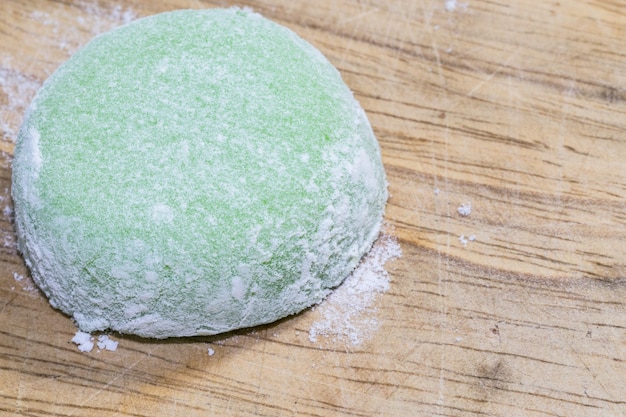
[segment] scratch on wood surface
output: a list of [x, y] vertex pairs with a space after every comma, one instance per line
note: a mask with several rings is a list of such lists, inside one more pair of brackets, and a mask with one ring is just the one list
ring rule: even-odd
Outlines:
[[[435, 187], [440, 176], [444, 182], [444, 188], [448, 190], [448, 174], [450, 129], [447, 114], [449, 107], [449, 98], [447, 93], [446, 82], [438, 44], [434, 33], [430, 31], [430, 43], [436, 64], [436, 71], [439, 83], [443, 88], [443, 101], [442, 105], [445, 125], [443, 131], [444, 147], [439, 151], [432, 148], [439, 146], [431, 140], [431, 162], [434, 166], [438, 166], [434, 156], [442, 152], [443, 173], [434, 172]], [[438, 337], [443, 338], [445, 333], [447, 314], [447, 285], [443, 275], [447, 275], [449, 258], [444, 254], [449, 253], [451, 243], [450, 234], [446, 233], [444, 238], [446, 250], [437, 250], [437, 289], [439, 297], [439, 320]], [[445, 374], [446, 350], [444, 346], [439, 352], [438, 398], [437, 402], [439, 414], [443, 415], [443, 408], [446, 402], [446, 379]], [[423, 2], [423, 20], [426, 27], [432, 27], [431, 21], [435, 8], [432, 1], [427, 9]], [[444, 207], [445, 213], [444, 218], [449, 218], [450, 212], [450, 205], [446, 203]], [[438, 203], [435, 208], [436, 212], [441, 215]]]
[[[616, 405], [626, 405], [626, 401], [623, 399], [619, 399], [614, 396], [600, 379], [600, 375], [592, 370], [592, 369], [579, 353], [574, 348], [574, 346], [570, 345], [570, 349], [576, 356], [583, 365], [588, 374], [589, 374], [597, 386], [605, 393], [608, 398], [595, 398], [610, 402]], [[584, 392], [586, 397], [593, 398], [588, 393], [589, 387], [584, 387]]]
[[4, 310], [13, 303], [13, 302], [18, 296], [17, 292], [16, 294], [15, 292], [5, 303], [4, 301], [0, 307], [0, 316]]
[[343, 18], [339, 20], [338, 25], [341, 26], [346, 24], [347, 23], [351, 23], [357, 20], [360, 20], [374, 13], [380, 12], [380, 8], [374, 7], [367, 10], [361, 12], [355, 15]]
[[68, 415], [68, 417], [71, 417], [83, 407], [91, 402], [101, 394], [106, 391], [108, 387], [109, 387], [118, 380], [123, 377], [134, 369], [138, 364], [142, 362], [147, 358], [151, 357], [155, 352], [161, 348], [161, 345], [156, 345], [146, 354], [142, 355], [129, 366], [124, 369], [124, 371], [117, 374], [112, 378], [105, 384], [99, 386], [97, 390], [78, 405], [76, 410]]
[[260, 359], [260, 363], [258, 367], [258, 372], [256, 388], [255, 397], [261, 397], [261, 388], [263, 385], [263, 373], [265, 368], [264, 366], [266, 358], [267, 352], [267, 346], [268, 342], [267, 337], [267, 329], [263, 330], [262, 344], [261, 355]]
[[476, 92], [486, 84], [492, 80], [494, 76], [500, 73], [504, 68], [508, 66], [513, 59], [518, 55], [521, 49], [521, 46], [519, 46], [514, 50], [513, 50], [507, 58], [501, 63], [498, 66], [495, 70], [487, 74], [486, 78], [477, 83], [467, 94], [468, 97], [472, 97], [474, 94]]
[[[379, 9], [375, 7], [370, 9], [365, 10], [356, 15], [348, 17], [341, 19], [338, 23], [338, 27], [341, 27], [351, 22], [351, 28], [347, 41], [342, 48], [343, 52], [340, 56], [340, 61], [346, 59], [346, 55], [352, 51], [354, 42], [359, 38], [355, 35], [359, 32], [361, 22], [364, 18], [379, 11]], [[358, 5], [361, 7], [365, 7], [360, 4]]]
[[[450, 235], [446, 233], [445, 240], [446, 251], [437, 250], [437, 289], [439, 297], [439, 333], [438, 335], [441, 339], [445, 333], [447, 313], [447, 302], [446, 297], [447, 289], [446, 281], [443, 276], [448, 269], [447, 265], [448, 257], [444, 254], [449, 252], [449, 248], [451, 244]], [[435, 57], [437, 75], [443, 88], [443, 108], [448, 110], [449, 102], [446, 86], [446, 82], [438, 46], [434, 33], [430, 31], [430, 42], [431, 48]], [[445, 405], [446, 380], [444, 371], [446, 360], [446, 349], [442, 348], [439, 352], [439, 360], [438, 397], [437, 404], [439, 409], [439, 413], [443, 416], [443, 408]], [[444, 119], [445, 127], [443, 131], [444, 140], [443, 153], [443, 173], [434, 172], [434, 178], [436, 182], [438, 178], [443, 177], [444, 181], [444, 188], [448, 190], [448, 166], [449, 156], [448, 152], [449, 142], [449, 119], [444, 111]], [[431, 21], [434, 10], [432, 2], [429, 8], [424, 7], [423, 3], [423, 19], [425, 27], [431, 27]], [[437, 165], [435, 158], [438, 152], [433, 149], [431, 155], [431, 161], [434, 167]], [[446, 211], [446, 218], [449, 218], [450, 207], [447, 203], [444, 208]], [[431, 142], [431, 148], [437, 146], [432, 140]], [[439, 205], [436, 205], [435, 209], [439, 214]]]
[[[285, 369], [264, 364], [260, 365], [258, 363], [244, 359], [242, 362], [246, 362], [249, 366], [261, 366], [275, 374], [282, 374], [301, 381], [306, 387], [323, 386], [333, 392], [337, 389], [337, 383], [341, 379], [315, 378], [311, 378], [308, 374], [294, 373]], [[357, 399], [365, 400], [366, 399], [376, 403], [379, 407], [385, 404], [392, 404], [391, 400], [379, 394], [374, 394], [342, 386], [340, 389], [342, 396], [348, 398], [348, 394], [353, 400], [358, 401]], [[339, 367], [345, 364], [339, 360], [338, 356], [335, 356], [336, 360], [334, 366]], [[333, 354], [337, 355], [337, 352], [332, 351]], [[342, 404], [335, 404], [340, 407]], [[397, 405], [393, 408], [397, 409]], [[326, 405], [333, 405], [329, 403]]]

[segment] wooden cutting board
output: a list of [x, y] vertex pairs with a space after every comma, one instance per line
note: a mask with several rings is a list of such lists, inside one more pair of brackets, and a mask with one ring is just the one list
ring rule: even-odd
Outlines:
[[112, 334], [119, 345], [115, 352], [98, 349], [82, 354], [71, 341], [76, 329], [70, 319], [51, 308], [33, 286], [14, 244], [10, 196], [11, 156], [23, 110], [47, 76], [75, 50], [97, 34], [139, 17], [177, 8], [200, 8], [231, 5], [230, 1], [170, 0], [166, 1], [4, 0], [0, 2], [0, 88], [2, 246], [0, 256], [0, 415], [37, 416], [553, 416], [626, 416], [626, 4], [614, 0], [496, 2], [484, 0], [250, 1], [246, 5], [293, 30], [320, 49], [335, 64], [364, 107], [381, 144], [391, 195], [385, 217], [401, 247], [402, 257], [385, 265], [391, 283], [353, 322], [360, 344], [335, 334], [310, 341], [310, 330], [324, 318], [324, 305], [270, 326], [210, 338], [152, 341]]

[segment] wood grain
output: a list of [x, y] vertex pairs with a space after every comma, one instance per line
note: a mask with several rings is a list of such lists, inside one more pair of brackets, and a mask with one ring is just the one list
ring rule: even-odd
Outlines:
[[[0, 249], [0, 414], [31, 416], [183, 416], [201, 415], [278, 416], [626, 416], [626, 103], [626, 9], [621, 2], [606, 0], [560, 2], [439, 1], [250, 1], [247, 6], [292, 29], [319, 48], [337, 67], [366, 110], [382, 147], [391, 195], [385, 216], [400, 241], [404, 256], [390, 264], [391, 286], [375, 303], [379, 329], [359, 346], [327, 339], [312, 344], [307, 333], [320, 314], [314, 309], [270, 326], [213, 337], [155, 342], [114, 335], [121, 344], [117, 352], [80, 353], [70, 341], [76, 329], [68, 318], [53, 309], [31, 285], [15, 246], [10, 214], [10, 159], [22, 112], [40, 84], [69, 55], [95, 35], [134, 18], [177, 8], [199, 8], [231, 5], [231, 1], [136, 1], [4, 0], [0, 3], [0, 152], [0, 208], [6, 207], [0, 220], [4, 245]], [[471, 202], [471, 215], [461, 217], [456, 208]]]

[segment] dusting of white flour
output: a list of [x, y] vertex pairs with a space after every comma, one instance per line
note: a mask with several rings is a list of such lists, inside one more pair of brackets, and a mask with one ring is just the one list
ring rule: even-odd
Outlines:
[[[0, 68], [0, 133], [4, 141], [15, 142], [23, 114], [30, 102], [41, 85], [40, 81], [29, 78], [16, 71], [8, 69], [1, 65]], [[6, 159], [10, 155], [2, 155]]]
[[311, 343], [317, 343], [322, 338], [330, 341], [353, 345], [358, 345], [369, 338], [379, 327], [379, 323], [376, 317], [376, 310], [373, 305], [380, 294], [386, 292], [389, 288], [389, 275], [384, 267], [385, 263], [401, 256], [401, 249], [395, 237], [384, 231], [356, 269], [323, 303], [316, 307], [315, 312], [320, 316], [311, 326], [309, 332], [309, 339]]

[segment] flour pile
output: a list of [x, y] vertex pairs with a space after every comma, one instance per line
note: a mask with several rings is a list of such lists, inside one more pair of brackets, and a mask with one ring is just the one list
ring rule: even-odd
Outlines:
[[358, 345], [369, 338], [379, 327], [379, 323], [376, 317], [376, 309], [372, 306], [380, 294], [386, 292], [389, 288], [389, 275], [384, 267], [385, 263], [401, 256], [401, 249], [395, 237], [384, 231], [353, 273], [323, 303], [316, 307], [316, 311], [321, 317], [314, 322], [309, 331], [309, 339], [311, 343], [316, 343], [323, 338], [335, 343], [344, 343], [350, 345]]

